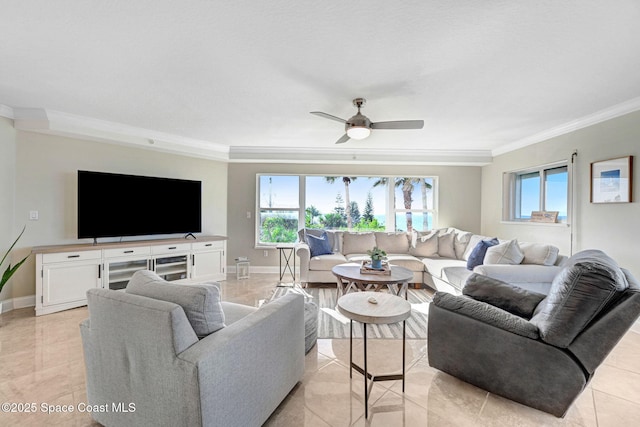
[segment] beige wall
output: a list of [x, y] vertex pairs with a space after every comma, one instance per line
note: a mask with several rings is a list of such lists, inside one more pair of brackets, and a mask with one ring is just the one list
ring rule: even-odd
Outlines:
[[[503, 238], [517, 238], [522, 241], [550, 242], [558, 246], [563, 254], [569, 254], [571, 247], [571, 232], [573, 231], [573, 252], [589, 248], [598, 248], [608, 253], [622, 266], [630, 269], [636, 277], [640, 277], [640, 269], [637, 262], [637, 250], [640, 240], [640, 206], [638, 202], [640, 183], [640, 169], [636, 171], [633, 182], [635, 202], [622, 204], [590, 204], [590, 162], [631, 155], [635, 157], [637, 170], [640, 152], [640, 112], [636, 112], [545, 141], [519, 150], [495, 157], [492, 164], [484, 167], [482, 171], [482, 232], [486, 235], [496, 235]], [[502, 193], [502, 173], [570, 158], [574, 148], [578, 150], [575, 166], [575, 221], [573, 228], [557, 226], [509, 224], [501, 223]]]
[[[278, 266], [277, 250], [268, 250], [268, 257], [264, 258], [262, 249], [255, 250], [256, 173], [318, 174], [358, 176], [385, 175], [416, 176], [439, 176], [439, 203], [438, 226], [452, 226], [476, 232], [480, 232], [480, 195], [481, 167], [402, 166], [350, 165], [318, 165], [231, 163], [229, 167], [228, 186], [229, 184], [228, 219], [229, 247], [228, 262], [232, 263], [237, 256], [249, 256], [252, 266]], [[247, 219], [246, 212], [251, 212], [251, 218]]]
[[[6, 252], [17, 235], [14, 225], [13, 218], [14, 213], [15, 167], [16, 148], [15, 133], [12, 120], [0, 116], [0, 259]], [[5, 287], [0, 295], [0, 300], [8, 299], [12, 293], [12, 285], [10, 281]], [[9, 264], [5, 262], [0, 270], [1, 275]]]
[[[27, 225], [27, 231], [20, 243], [21, 251], [28, 252], [32, 246], [77, 243], [76, 224], [77, 169], [199, 180], [203, 182], [202, 234], [227, 234], [226, 202], [227, 198], [227, 164], [225, 163], [115, 145], [27, 132], [17, 132], [15, 184], [16, 194], [14, 229]], [[16, 276], [12, 297], [15, 298], [35, 294], [34, 260], [32, 256]], [[166, 203], [180, 203], [180, 200], [158, 200], [157, 204], [158, 214], [162, 216], [162, 206]], [[39, 221], [28, 221], [30, 210], [39, 210]], [[136, 240], [135, 236], [123, 240]]]

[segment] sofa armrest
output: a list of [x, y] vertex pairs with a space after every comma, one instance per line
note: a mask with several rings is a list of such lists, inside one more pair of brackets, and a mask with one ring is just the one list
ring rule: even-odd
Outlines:
[[201, 408], [203, 425], [262, 425], [268, 417], [304, 374], [304, 351], [305, 341], [304, 318], [304, 299], [302, 295], [290, 293], [266, 304], [261, 308], [230, 325], [204, 338], [180, 354], [178, 358], [192, 364], [197, 370], [201, 400], [207, 406]]
[[300, 265], [300, 279], [302, 283], [307, 283], [309, 274], [310, 262], [310, 249], [307, 243], [299, 242], [295, 244], [295, 254], [299, 257]]
[[524, 319], [492, 305], [464, 296], [454, 295], [442, 292], [436, 292], [434, 296], [433, 302], [437, 307], [469, 317], [498, 328], [527, 338], [535, 339], [539, 338], [538, 328], [536, 326]]
[[462, 291], [463, 295], [468, 296], [478, 301], [481, 301], [502, 309], [517, 316], [529, 319], [531, 318], [535, 309], [546, 296], [535, 292], [531, 292], [514, 285], [509, 284], [497, 279], [473, 273], [467, 278]]

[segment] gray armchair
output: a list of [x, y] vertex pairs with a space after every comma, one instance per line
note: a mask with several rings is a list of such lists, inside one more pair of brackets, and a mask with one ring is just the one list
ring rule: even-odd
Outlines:
[[428, 358], [431, 366], [493, 393], [561, 417], [589, 382], [597, 368], [640, 315], [640, 285], [627, 270], [620, 269], [612, 259], [600, 251], [590, 250], [580, 252], [569, 259], [555, 278], [547, 296], [529, 292], [484, 276], [474, 275], [469, 278], [461, 296], [437, 292], [429, 310], [428, 331]]
[[[261, 426], [301, 378], [304, 372], [304, 319], [303, 296], [295, 294], [288, 294], [259, 308], [217, 301], [224, 312], [223, 322], [216, 326], [222, 328], [198, 340], [193, 321], [184, 314], [194, 307], [184, 307], [176, 303], [140, 295], [150, 289], [158, 295], [168, 295], [172, 286], [182, 287], [181, 291], [191, 291], [194, 287], [166, 284], [155, 290], [149, 287], [155, 279], [148, 273], [141, 275], [137, 294], [98, 289], [87, 291], [90, 318], [81, 323], [87, 378], [88, 403], [107, 410], [92, 412], [93, 418], [102, 424], [110, 426]], [[113, 410], [119, 404], [130, 411], [125, 412]], [[200, 317], [201, 326], [210, 321]], [[205, 289], [205, 296], [211, 297], [210, 289]]]

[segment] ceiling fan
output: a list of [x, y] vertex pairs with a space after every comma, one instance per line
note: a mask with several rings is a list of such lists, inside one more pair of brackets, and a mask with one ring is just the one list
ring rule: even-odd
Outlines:
[[347, 120], [322, 112], [315, 111], [310, 113], [318, 116], [344, 123], [346, 132], [341, 138], [336, 141], [336, 144], [344, 143], [351, 139], [361, 140], [369, 136], [372, 129], [422, 129], [424, 125], [424, 120], [418, 120], [391, 121], [377, 122], [372, 122], [365, 116], [361, 114], [360, 109], [367, 101], [363, 98], [357, 98], [352, 101], [358, 110], [356, 114]]

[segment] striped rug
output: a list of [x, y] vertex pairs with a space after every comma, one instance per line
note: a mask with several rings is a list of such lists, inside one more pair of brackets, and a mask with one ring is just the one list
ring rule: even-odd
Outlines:
[[[349, 319], [338, 312], [336, 308], [337, 296], [337, 289], [329, 287], [310, 287], [305, 289], [295, 288], [294, 291], [305, 291], [319, 307], [318, 322], [318, 338], [349, 338]], [[411, 317], [406, 321], [406, 339], [427, 339], [427, 319], [428, 309], [431, 298], [427, 291], [416, 289], [408, 289], [408, 300], [412, 307]], [[402, 339], [402, 322], [394, 324], [372, 325], [367, 326], [367, 338]], [[270, 300], [280, 297], [293, 288], [287, 287], [277, 287]], [[363, 333], [362, 323], [354, 322], [354, 337], [362, 337]]]

